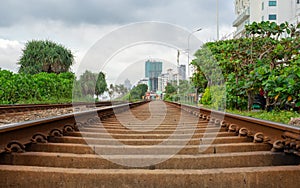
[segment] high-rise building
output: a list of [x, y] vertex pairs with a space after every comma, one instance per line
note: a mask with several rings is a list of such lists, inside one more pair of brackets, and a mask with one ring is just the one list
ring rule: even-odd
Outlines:
[[173, 77], [174, 72], [173, 74], [173, 68], [172, 70], [171, 68], [167, 70], [168, 80], [169, 81], [173, 81], [174, 79], [174, 75]]
[[179, 79], [182, 80], [186, 80], [186, 65], [180, 65], [178, 69]]
[[168, 73], [165, 73], [161, 74], [158, 78], [158, 90], [164, 92], [165, 92], [165, 86], [166, 88], [168, 81], [169, 83], [169, 75]]
[[145, 77], [148, 78], [149, 78], [149, 90], [155, 92], [158, 90], [158, 77], [161, 75], [162, 71], [162, 62], [147, 60], [145, 63]]
[[162, 72], [162, 62], [147, 60], [145, 63], [145, 77], [151, 78], [152, 77], [158, 77]]
[[150, 91], [155, 92], [158, 90], [158, 77], [152, 77], [150, 78], [149, 79], [149, 85]]
[[162, 81], [162, 91], [165, 91], [165, 87], [167, 86], [168, 80], [168, 76], [169, 78], [168, 74], [163, 74], [161, 75]]
[[257, 22], [266, 21], [275, 22], [279, 24], [287, 21], [292, 24], [297, 24], [300, 20], [300, 0], [235, 0], [235, 10], [236, 18], [233, 23], [233, 26], [236, 27], [236, 31], [234, 34], [234, 38], [242, 37], [245, 33], [245, 25], [250, 24], [253, 22]]
[[126, 79], [124, 82], [124, 87], [128, 89], [129, 91], [131, 89], [132, 85], [129, 80], [130, 79]]

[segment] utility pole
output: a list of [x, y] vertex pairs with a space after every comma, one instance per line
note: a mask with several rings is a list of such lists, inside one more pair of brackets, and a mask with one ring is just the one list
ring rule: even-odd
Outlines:
[[[187, 48], [188, 52], [187, 50], [188, 54], [188, 60], [187, 64], [188, 68], [188, 82], [190, 82], [190, 64], [189, 60], [190, 50], [190, 39], [191, 35], [195, 33], [196, 32], [198, 32], [202, 30], [202, 28], [200, 28], [196, 30], [189, 34], [188, 39], [188, 50]], [[196, 98], [197, 100], [197, 97]]]
[[190, 48], [189, 50], [190, 46], [190, 39], [191, 35], [195, 33], [196, 32], [198, 32], [202, 30], [202, 28], [200, 28], [192, 32], [188, 35], [188, 40], [187, 38], [188, 42], [187, 40], [188, 44], [188, 50], [187, 48], [188, 56], [188, 60], [187, 64], [188, 72], [188, 81], [190, 78], [190, 67], [189, 62]]
[[219, 39], [219, 0], [216, 0], [216, 15], [217, 19], [216, 17], [217, 21], [217, 42]]
[[177, 88], [178, 86], [177, 91], [178, 96], [179, 94], [179, 68], [180, 70], [179, 61], [180, 52], [181, 51], [177, 50], [177, 73], [178, 71], [177, 76]]

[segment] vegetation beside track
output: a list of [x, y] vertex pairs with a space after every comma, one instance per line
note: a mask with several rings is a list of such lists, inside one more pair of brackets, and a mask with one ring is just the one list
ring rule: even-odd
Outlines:
[[230, 110], [226, 110], [226, 112], [237, 114], [245, 116], [252, 117], [265, 120], [287, 124], [290, 122], [291, 118], [300, 117], [300, 115], [298, 112], [288, 111], [276, 111], [276, 110], [269, 112], [261, 110], [257, 111], [246, 111], [232, 110], [228, 109]]
[[300, 24], [296, 25], [285, 23], [279, 24], [268, 22], [260, 22], [246, 26], [246, 37], [242, 38], [205, 43], [195, 54], [196, 58], [191, 63], [195, 69], [192, 79], [191, 85], [195, 86], [197, 92], [194, 96], [194, 100], [187, 100], [177, 96], [175, 90], [167, 96], [166, 100], [179, 101], [183, 103], [196, 103], [198, 94], [202, 92], [199, 104], [216, 110], [224, 108], [226, 103], [227, 112], [288, 124], [290, 119], [300, 117], [299, 111], [300, 107], [300, 34]]
[[[91, 102], [95, 100], [88, 88], [92, 88], [94, 93], [95, 88], [98, 91], [97, 94], [100, 95], [105, 91], [106, 87], [105, 75], [102, 73], [97, 77], [98, 74], [89, 72], [84, 73], [84, 74], [80, 79], [76, 80], [74, 73], [68, 72], [58, 74], [42, 72], [37, 74], [33, 74], [13, 73], [9, 71], [0, 69], [0, 104], [48, 104], [59, 103], [84, 102]], [[100, 83], [100, 87], [94, 87], [96, 83]], [[72, 97], [74, 93], [76, 97]]]
[[58, 74], [50, 73], [40, 73], [32, 75], [30, 74], [18, 74], [5, 70], [0, 70], [0, 104], [21, 104], [44, 103], [63, 103], [72, 101], [72, 94], [73, 82], [75, 78], [74, 74], [70, 73], [64, 73]]
[[[245, 109], [244, 111], [233, 109], [226, 109], [225, 112], [245, 116], [271, 121], [280, 123], [287, 124], [290, 122], [291, 118], [295, 118], [300, 117], [300, 112], [281, 110], [273, 110], [269, 112], [268, 112], [264, 110], [246, 111]], [[210, 105], [201, 105], [202, 107], [210, 109], [215, 109]], [[190, 105], [195, 105], [195, 103], [185, 102], [183, 101], [180, 103]], [[170, 102], [172, 101], [168, 100], [166, 101], [170, 101]]]
[[[19, 70], [19, 74], [13, 73], [9, 71], [0, 69], [0, 104], [19, 104], [60, 103], [83, 102], [90, 102], [97, 101], [99, 96], [103, 94], [107, 89], [107, 85], [104, 72], [94, 73], [86, 70], [77, 81], [74, 73], [70, 72], [70, 67], [74, 61], [74, 57], [71, 51], [60, 44], [47, 40], [33, 40], [27, 42], [25, 45], [22, 56], [17, 64], [20, 65]], [[93, 98], [96, 94], [97, 99]]]
[[[256, 96], [261, 98], [265, 102], [255, 103], [262, 108], [271, 109], [277, 108], [282, 109], [287, 109], [300, 107], [300, 28], [300, 24], [296, 25], [285, 23], [279, 25], [273, 23], [267, 22], [256, 23], [246, 26], [247, 37], [206, 43], [195, 53], [196, 59], [191, 62], [196, 70], [192, 78], [194, 84], [200, 93], [204, 93], [201, 103], [215, 105], [214, 102], [226, 103], [227, 108], [246, 110], [251, 110], [254, 106]], [[224, 93], [224, 99], [219, 99], [220, 95], [216, 96], [218, 100], [213, 100], [213, 96], [210, 98], [211, 91], [214, 87], [222, 85], [226, 86], [226, 93]]]

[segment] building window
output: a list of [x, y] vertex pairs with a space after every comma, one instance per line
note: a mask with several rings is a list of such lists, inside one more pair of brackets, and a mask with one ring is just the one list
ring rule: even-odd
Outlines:
[[297, 0], [297, 4], [300, 4], [300, 0]]
[[277, 19], [277, 15], [275, 14], [270, 14], [269, 16], [269, 20], [276, 20]]
[[269, 6], [277, 6], [277, 1], [276, 1], [272, 0], [274, 1], [269, 1]]
[[263, 15], [261, 19], [262, 19], [263, 22], [264, 20], [264, 16]]
[[264, 10], [264, 2], [262, 2], [262, 10]]

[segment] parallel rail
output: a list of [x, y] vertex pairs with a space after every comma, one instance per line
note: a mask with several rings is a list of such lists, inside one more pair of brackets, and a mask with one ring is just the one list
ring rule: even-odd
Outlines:
[[[35, 135], [45, 134], [46, 135], [53, 135], [57, 134], [57, 130], [61, 130], [62, 135], [66, 130], [70, 129], [75, 129], [74, 125], [81, 117], [87, 123], [90, 121], [95, 121], [99, 117], [95, 117], [96, 113], [100, 117], [105, 117], [113, 114], [117, 111], [127, 110], [128, 106], [133, 107], [137, 105], [143, 104], [145, 102], [136, 102], [138, 103], [122, 104], [105, 107], [101, 109], [94, 109], [86, 111], [80, 112], [76, 112], [68, 114], [36, 120], [29, 121], [9, 124], [0, 126], [0, 153], [5, 151], [10, 150], [25, 148], [24, 146], [29, 143], [34, 139]], [[98, 107], [105, 103], [99, 103], [95, 105]], [[104, 104], [108, 105], [113, 103], [109, 102]], [[17, 143], [17, 145], [11, 145], [11, 143]], [[16, 146], [17, 148], [13, 148]]]
[[60, 104], [29, 104], [11, 105], [0, 105], [0, 114], [28, 111], [43, 110], [57, 108], [65, 108], [81, 106], [92, 107], [97, 107], [108, 106], [125, 103], [126, 102], [121, 101], [117, 101], [113, 102], [109, 101], [104, 101], [102, 102], [91, 103], [83, 102], [70, 103]]
[[189, 105], [185, 105], [177, 103], [170, 103], [174, 105], [180, 106], [187, 111], [199, 117], [208, 121], [209, 123], [224, 127], [227, 130], [241, 136], [247, 136], [253, 138], [257, 142], [263, 142], [268, 143], [273, 145], [273, 150], [280, 151], [284, 151], [288, 153], [292, 153], [300, 156], [300, 127], [269, 121], [239, 115], [222, 112], [204, 108], [201, 108]]
[[123, 104], [49, 118], [42, 120], [19, 123], [0, 126], [0, 186], [17, 187], [21, 186], [52, 187], [57, 186], [70, 187], [214, 187], [299, 187], [300, 165], [299, 149], [300, 139], [300, 128], [246, 117], [175, 103], [164, 103], [160, 101], [149, 102], [145, 101], [131, 104]]

